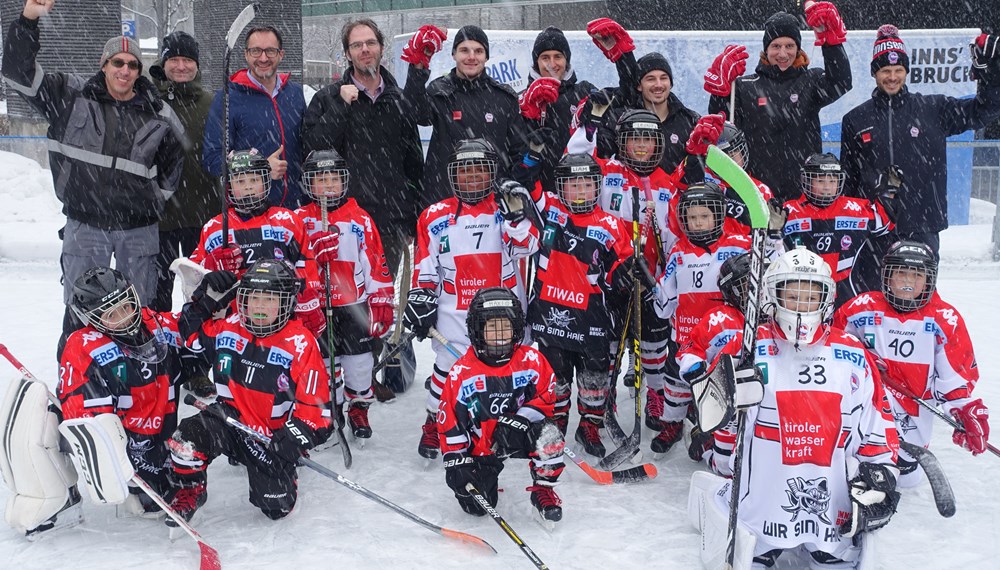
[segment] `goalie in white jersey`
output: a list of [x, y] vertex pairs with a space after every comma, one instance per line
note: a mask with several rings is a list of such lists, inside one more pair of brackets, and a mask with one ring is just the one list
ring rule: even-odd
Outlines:
[[[798, 247], [772, 262], [764, 276], [765, 304], [762, 312], [772, 319], [758, 328], [755, 349], [755, 367], [736, 368], [736, 385], [757, 385], [755, 397], [748, 400], [737, 391], [737, 401], [746, 408], [738, 521], [756, 537], [753, 568], [770, 568], [783, 551], [803, 546], [808, 551], [810, 568], [854, 568], [862, 553], [860, 534], [884, 526], [895, 511], [899, 496], [895, 489], [898, 440], [884, 392], [862, 344], [856, 338], [828, 325], [836, 289], [829, 266], [816, 254]], [[738, 354], [742, 343], [742, 332], [726, 345], [723, 354]], [[724, 429], [717, 431], [717, 447], [734, 440]]]

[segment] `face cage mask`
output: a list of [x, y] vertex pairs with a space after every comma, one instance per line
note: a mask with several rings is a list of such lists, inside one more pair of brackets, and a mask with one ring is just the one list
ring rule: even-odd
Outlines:
[[742, 158], [743, 162], [742, 167], [744, 170], [748, 170], [750, 166], [750, 157], [745, 137], [742, 137], [741, 143], [720, 145], [719, 148], [728, 156], [735, 161], [738, 153]]
[[[495, 367], [505, 364], [511, 360], [514, 352], [523, 340], [523, 330], [519, 336], [515, 321], [506, 315], [487, 315], [481, 319], [481, 323], [477, 326], [472, 339], [473, 348], [478, 358], [488, 365]], [[487, 340], [486, 333], [492, 319], [502, 319], [510, 329], [511, 340], [500, 345]], [[504, 325], [500, 324], [499, 331], [503, 331]]]
[[[74, 304], [73, 309], [81, 319], [97, 330], [109, 336], [125, 338], [135, 335], [139, 330], [142, 322], [141, 315], [141, 308], [134, 284], [130, 286], [96, 308], [86, 311], [80, 309]], [[131, 305], [133, 310], [116, 321], [106, 325], [102, 320], [102, 316], [124, 305]]]
[[[241, 322], [248, 331], [257, 337], [265, 337], [280, 331], [290, 319], [294, 311], [296, 295], [289, 292], [254, 289], [239, 287], [237, 291], [237, 307], [241, 317]], [[263, 322], [255, 323], [250, 312], [250, 306], [251, 298], [258, 295], [263, 298], [254, 302], [259, 303], [263, 302], [271, 303], [270, 298], [277, 296], [278, 304], [273, 322], [267, 323]]]
[[[795, 343], [797, 349], [800, 343], [810, 344], [815, 341], [822, 324], [831, 316], [835, 290], [835, 286], [831, 277], [820, 275], [794, 275], [784, 274], [772, 277], [767, 284], [774, 321], [784, 334], [786, 339]], [[821, 287], [821, 296], [818, 308], [813, 311], [805, 311], [786, 308], [781, 302], [781, 292], [796, 288], [803, 292], [812, 291], [811, 287], [804, 287], [803, 283], [818, 283]]]
[[[726, 214], [726, 206], [724, 202], [697, 202], [684, 205], [678, 216], [681, 223], [682, 230], [690, 242], [701, 247], [706, 247], [714, 243], [722, 236], [723, 232], [724, 218]], [[707, 230], [693, 231], [688, 228], [687, 217], [687, 213], [690, 208], [695, 206], [700, 206], [708, 208], [711, 211], [715, 221], [712, 227]]]
[[[825, 208], [834, 203], [842, 195], [845, 179], [845, 175], [843, 171], [831, 173], [806, 171], [801, 174], [802, 190], [808, 201], [818, 207]], [[818, 179], [830, 177], [834, 175], [837, 179], [837, 190], [835, 195], [829, 196], [820, 196], [814, 192], [813, 187], [814, 182]]]
[[[886, 264], [882, 269], [882, 291], [888, 303], [899, 312], [911, 312], [926, 306], [934, 292], [936, 287], [936, 269], [925, 268], [927, 267], [895, 263], [897, 264]], [[907, 299], [894, 294], [890, 286], [890, 279], [894, 272], [901, 269], [908, 269], [923, 272], [925, 276], [924, 290], [912, 299]]]
[[[448, 164], [448, 174], [452, 189], [461, 202], [471, 205], [477, 204], [485, 199], [492, 193], [497, 171], [497, 161], [486, 159], [467, 159]], [[467, 170], [474, 167], [485, 168], [487, 180], [480, 182], [467, 182], [459, 185], [459, 170]], [[472, 174], [462, 174], [464, 178]], [[481, 174], [475, 174], [478, 178]]]
[[[325, 201], [326, 208], [337, 208], [345, 199], [348, 191], [350, 175], [348, 169], [333, 169], [314, 171], [305, 173], [303, 177], [303, 191], [318, 205], [322, 206]], [[320, 175], [328, 173], [337, 173], [340, 177], [342, 187], [340, 194], [336, 196], [315, 193], [312, 188], [314, 183], [313, 180]]]
[[742, 276], [734, 278], [732, 281], [720, 287], [723, 297], [725, 303], [740, 310], [742, 312], [746, 304], [747, 296], [747, 291], [749, 280], [749, 274], [743, 274]]
[[[230, 204], [238, 213], [245, 214], [253, 214], [258, 211], [266, 204], [270, 187], [270, 174], [268, 170], [250, 170], [230, 174], [230, 183], [227, 191]], [[254, 194], [237, 198], [232, 187], [232, 179], [243, 174], [257, 174], [261, 179], [263, 183], [263, 190], [258, 194]]]
[[[595, 208], [600, 194], [600, 185], [603, 179], [602, 175], [589, 175], [585, 176], [556, 177], [556, 186], [559, 199], [570, 212], [576, 214], [583, 214], [592, 212]], [[592, 197], [572, 202], [568, 198], [564, 186], [568, 182], [580, 180], [589, 181], [593, 183], [593, 188], [591, 192]]]
[[[615, 156], [630, 169], [640, 176], [648, 176], [658, 168], [664, 152], [664, 141], [662, 133], [658, 129], [655, 131], [639, 130], [622, 132], [618, 137], [619, 153]], [[650, 139], [654, 141], [653, 150], [643, 159], [632, 157], [627, 150], [630, 139]]]

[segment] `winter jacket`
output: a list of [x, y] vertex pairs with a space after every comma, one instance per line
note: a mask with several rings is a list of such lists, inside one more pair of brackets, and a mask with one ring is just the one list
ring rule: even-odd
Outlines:
[[[843, 46], [823, 46], [824, 70], [807, 68], [808, 61], [800, 53], [801, 66], [792, 66], [784, 71], [763, 61], [757, 66], [755, 75], [737, 78], [734, 87], [736, 91], [735, 123], [746, 135], [750, 159], [748, 172], [769, 186], [777, 198], [783, 202], [797, 198], [801, 194], [800, 174], [801, 166], [809, 155], [822, 152], [820, 110], [838, 99], [852, 88], [851, 66]], [[709, 113], [725, 112], [729, 117], [729, 98], [712, 95], [709, 102]]]
[[878, 178], [891, 164], [900, 167], [905, 177], [905, 187], [896, 199], [895, 215], [896, 229], [901, 233], [940, 231], [948, 227], [946, 137], [971, 129], [982, 128], [1000, 114], [1000, 82], [979, 85], [975, 98], [959, 99], [942, 95], [925, 95], [909, 92], [905, 85], [895, 97], [875, 88], [871, 99], [850, 110], [843, 118], [841, 160], [846, 173], [845, 194], [870, 199]]
[[500, 159], [498, 177], [506, 177], [512, 165], [520, 162], [526, 148], [525, 126], [514, 91], [483, 73], [477, 78], [470, 80], [458, 77], [454, 67], [447, 75], [426, 83], [430, 75], [429, 70], [410, 66], [404, 90], [406, 101], [419, 125], [432, 126], [433, 130], [424, 167], [422, 208], [447, 198], [453, 195], [447, 173], [447, 165], [456, 143], [462, 139], [484, 138], [494, 144]]
[[391, 229], [414, 237], [421, 204], [421, 178], [423, 170], [423, 156], [416, 120], [406, 110], [402, 92], [391, 73], [382, 66], [381, 73], [384, 89], [374, 102], [363, 92], [349, 105], [340, 98], [340, 87], [353, 84], [353, 68], [349, 68], [341, 80], [322, 89], [312, 98], [303, 120], [303, 142], [305, 155], [314, 150], [336, 149], [346, 161], [350, 172], [348, 192], [365, 211], [369, 212], [380, 231], [385, 232]]
[[68, 218], [105, 230], [131, 229], [155, 224], [161, 217], [165, 204], [177, 187], [182, 172], [183, 150], [180, 142], [184, 129], [171, 109], [162, 102], [150, 80], [140, 76], [134, 84], [135, 96], [127, 101], [117, 101], [107, 92], [104, 71], [89, 78], [62, 73], [45, 73], [34, 60], [40, 48], [38, 23], [22, 17], [12, 23], [5, 37], [2, 72], [10, 87], [24, 96], [49, 122], [47, 145], [56, 195], [63, 204], [63, 212]]
[[[561, 81], [557, 100], [549, 105], [546, 111], [546, 120], [544, 126], [554, 131], [554, 145], [547, 145], [543, 153], [543, 166], [540, 173], [540, 180], [544, 191], [555, 193], [554, 170], [565, 149], [572, 132], [571, 124], [581, 101], [587, 98], [589, 94], [595, 87], [587, 81], [578, 82], [576, 75], [572, 68], [568, 68]], [[529, 84], [541, 76], [532, 68], [529, 72]], [[533, 130], [539, 127], [538, 121], [526, 120], [527, 128]]]
[[200, 161], [202, 153], [204, 129], [213, 97], [211, 92], [202, 88], [200, 70], [193, 81], [185, 83], [175, 83], [167, 79], [160, 66], [152, 66], [150, 73], [163, 101], [174, 111], [184, 128], [186, 139], [184, 166], [177, 192], [167, 202], [159, 227], [162, 232], [184, 228], [201, 228], [208, 220], [221, 211], [221, 190], [218, 184], [218, 178], [210, 176], [202, 167]]
[[[287, 161], [287, 171], [283, 180], [272, 180], [269, 199], [271, 204], [292, 209], [299, 207], [301, 200], [301, 167], [303, 158], [300, 135], [302, 120], [306, 107], [302, 86], [289, 81], [289, 74], [280, 74], [281, 84], [277, 97], [273, 98], [255, 85], [248, 77], [248, 69], [243, 69], [230, 76], [229, 105], [229, 151], [255, 148], [266, 158], [284, 145], [282, 159]], [[216, 92], [205, 128], [202, 164], [206, 171], [217, 177], [222, 175], [222, 141], [223, 93], [221, 89]]]

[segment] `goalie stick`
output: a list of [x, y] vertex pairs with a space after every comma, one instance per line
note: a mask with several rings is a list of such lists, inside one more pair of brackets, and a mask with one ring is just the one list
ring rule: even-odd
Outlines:
[[636, 483], [652, 479], [656, 477], [658, 473], [656, 466], [648, 463], [617, 471], [607, 471], [593, 467], [577, 455], [569, 446], [564, 446], [564, 453], [592, 479], [599, 484], [603, 485]]
[[900, 440], [900, 448], [915, 458], [927, 477], [931, 487], [937, 509], [940, 515], [947, 518], [954, 515], [956, 511], [955, 498], [950, 484], [936, 456], [924, 447]]
[[520, 537], [510, 526], [475, 486], [471, 482], [466, 485], [466, 489], [476, 501], [508, 536], [532, 562], [538, 570], [548, 570], [548, 567]]
[[[401, 507], [355, 482], [346, 478], [332, 470], [302, 455], [297, 462], [301, 465], [307, 467], [320, 474], [375, 502], [440, 535], [463, 542], [484, 548], [496, 553], [495, 549], [485, 540], [470, 534], [436, 525]], [[231, 417], [219, 415], [228, 425], [267, 446], [270, 442], [270, 438]], [[184, 399], [185, 403], [192, 406], [201, 411], [215, 412], [209, 406], [189, 393]]]

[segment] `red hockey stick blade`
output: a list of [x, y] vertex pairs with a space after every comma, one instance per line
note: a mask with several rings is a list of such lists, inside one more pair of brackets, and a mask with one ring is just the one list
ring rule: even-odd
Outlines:
[[563, 451], [567, 456], [596, 482], [603, 485], [635, 483], [655, 478], [658, 473], [656, 466], [648, 463], [622, 470], [612, 471], [607, 471], [595, 468], [578, 456], [570, 447], [566, 446]]
[[440, 533], [444, 536], [462, 541], [463, 542], [487, 549], [488, 549], [495, 554], [498, 552], [488, 542], [476, 536], [466, 533], [446, 528], [441, 528]]

